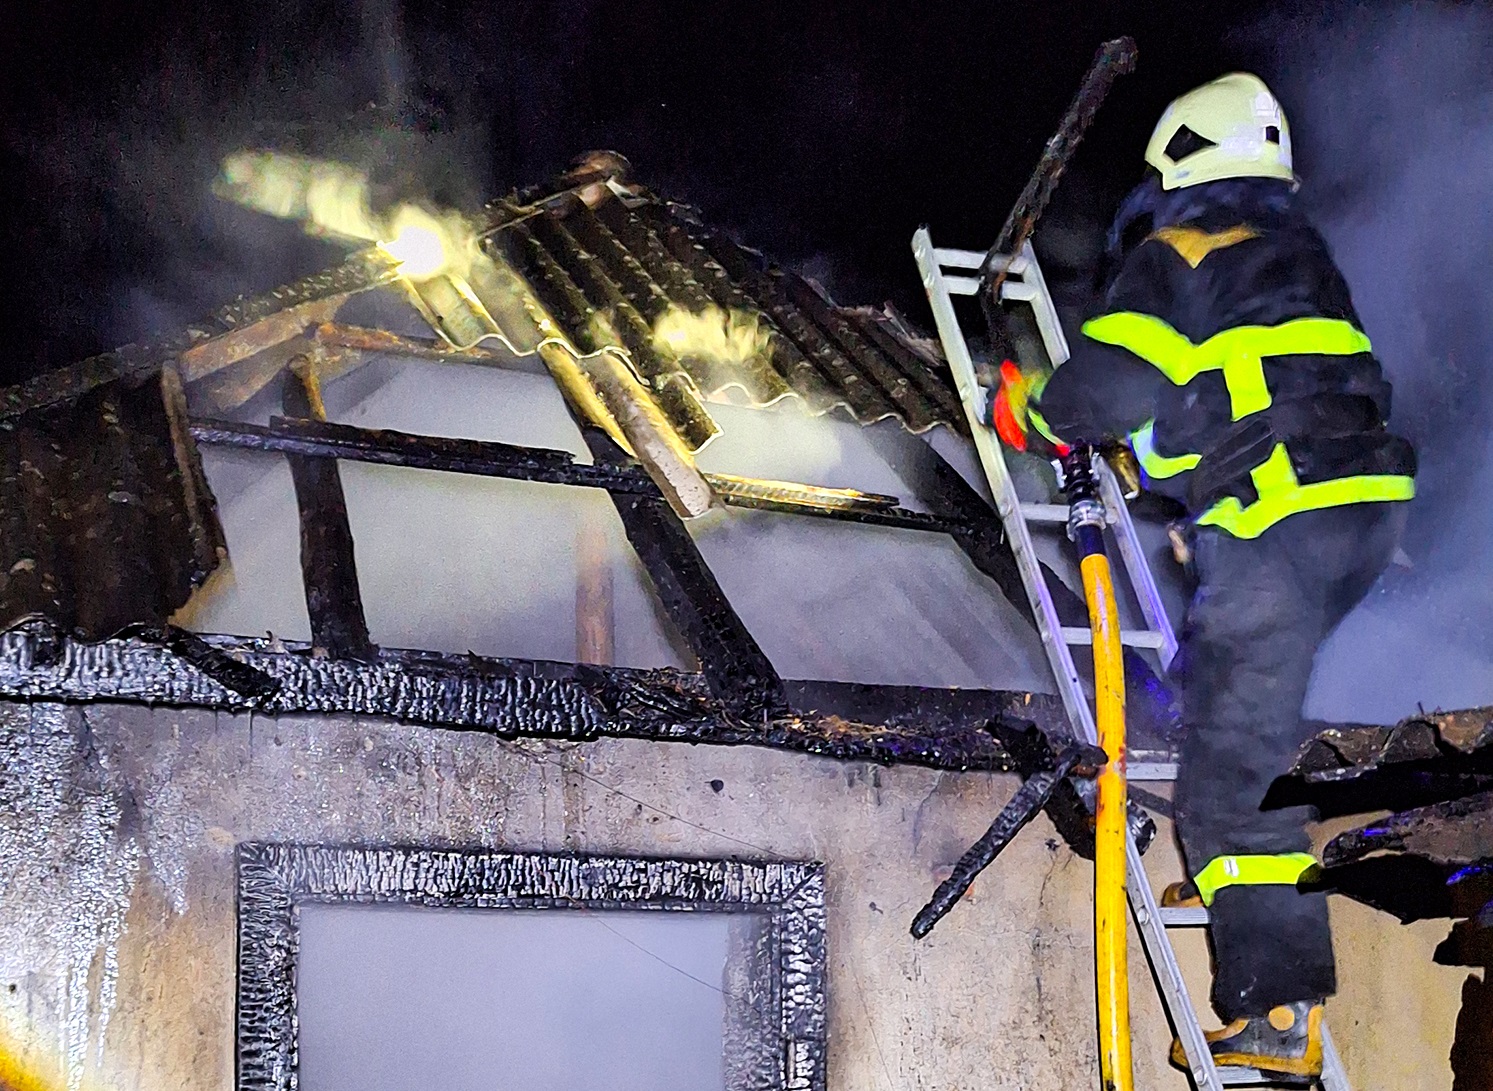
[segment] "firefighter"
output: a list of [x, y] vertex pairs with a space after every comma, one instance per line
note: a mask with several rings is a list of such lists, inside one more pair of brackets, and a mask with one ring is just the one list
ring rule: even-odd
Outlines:
[[1386, 430], [1391, 392], [1324, 241], [1296, 207], [1289, 128], [1277, 100], [1258, 77], [1235, 72], [1178, 98], [1165, 111], [1146, 148], [1147, 177], [1123, 203], [1108, 239], [1110, 272], [1101, 312], [1084, 324], [1072, 357], [1038, 390], [1008, 367], [995, 414], [1003, 435], [1021, 441], [1028, 426], [1057, 444], [1130, 442], [1151, 488], [1185, 505], [1195, 592], [1186, 615], [1178, 665], [1185, 731], [1175, 796], [1176, 822], [1191, 882], [1167, 897], [1196, 899], [1210, 908], [1214, 1007], [1227, 1026], [1208, 1036], [1216, 1061], [1300, 1077], [1317, 1075], [1322, 1065], [1321, 1011], [1336, 985], [1325, 894], [1297, 890], [1313, 868], [1304, 807], [1261, 810], [1267, 788], [1288, 766], [1307, 733], [1301, 717], [1316, 648], [1388, 566], [1414, 485], [1415, 457], [1408, 442]]

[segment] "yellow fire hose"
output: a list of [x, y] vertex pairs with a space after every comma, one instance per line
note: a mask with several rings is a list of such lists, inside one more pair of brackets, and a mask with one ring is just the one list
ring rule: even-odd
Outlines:
[[1070, 504], [1070, 533], [1078, 550], [1092, 634], [1097, 742], [1109, 758], [1097, 779], [1095, 846], [1095, 946], [1100, 1065], [1103, 1091], [1133, 1091], [1128, 989], [1126, 903], [1128, 844], [1125, 732], [1125, 695], [1119, 620], [1110, 569], [1103, 542], [1104, 510], [1094, 487], [1090, 449], [1080, 448], [1064, 459], [1065, 488]]

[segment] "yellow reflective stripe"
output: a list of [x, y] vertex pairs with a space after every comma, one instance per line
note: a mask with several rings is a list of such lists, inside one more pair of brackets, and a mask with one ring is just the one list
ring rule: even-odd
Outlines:
[[[1093, 340], [1124, 348], [1156, 367], [1175, 385], [1182, 386], [1208, 367], [1198, 366], [1198, 347], [1162, 320], [1150, 315], [1134, 312], [1114, 312], [1091, 319], [1082, 326], [1083, 334]], [[1221, 367], [1221, 361], [1212, 367]]]
[[1260, 356], [1246, 353], [1239, 353], [1226, 358], [1222, 365], [1226, 387], [1230, 398], [1232, 420], [1237, 421], [1251, 414], [1264, 410], [1271, 405], [1272, 398], [1265, 381], [1263, 362]]
[[1202, 459], [1199, 454], [1185, 454], [1177, 456], [1165, 456], [1156, 452], [1153, 439], [1154, 422], [1148, 422], [1144, 427], [1132, 434], [1131, 439], [1132, 447], [1143, 470], [1152, 479], [1166, 479], [1195, 468]]
[[1244, 326], [1223, 330], [1197, 346], [1158, 317], [1137, 312], [1116, 312], [1091, 319], [1081, 329], [1090, 339], [1126, 349], [1158, 368], [1173, 384], [1181, 386], [1206, 371], [1221, 370], [1230, 396], [1232, 418], [1237, 420], [1268, 407], [1272, 400], [1264, 378], [1263, 357], [1302, 354], [1348, 355], [1371, 351], [1370, 339], [1346, 320], [1312, 317], [1292, 319], [1275, 326]]
[[1219, 890], [1236, 885], [1295, 885], [1306, 872], [1318, 863], [1309, 852], [1265, 855], [1226, 855], [1215, 857], [1193, 878], [1204, 906], [1211, 906]]
[[1033, 406], [1029, 404], [1027, 412], [1028, 421], [1040, 434], [1053, 444], [1062, 446], [1063, 442], [1051, 430], [1041, 413]]
[[1259, 536], [1276, 523], [1294, 513], [1357, 503], [1411, 500], [1415, 494], [1414, 478], [1402, 475], [1358, 475], [1333, 480], [1296, 486], [1279, 493], [1263, 497], [1247, 507], [1242, 506], [1236, 497], [1225, 497], [1197, 519], [1197, 525], [1216, 526], [1237, 538], [1251, 539]]
[[1299, 482], [1286, 449], [1283, 443], [1277, 443], [1268, 457], [1263, 463], [1251, 469], [1250, 474], [1256, 492], [1261, 498], [1298, 487]]

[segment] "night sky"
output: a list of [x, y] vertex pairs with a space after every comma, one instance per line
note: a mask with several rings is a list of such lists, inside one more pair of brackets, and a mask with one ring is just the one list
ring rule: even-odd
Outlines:
[[981, 246], [992, 239], [1100, 41], [1124, 32], [1137, 38], [1141, 66], [1117, 86], [1063, 184], [1043, 236], [1059, 275], [1078, 280], [1116, 201], [1139, 176], [1144, 140], [1166, 100], [1228, 69], [1251, 66], [1269, 77], [1268, 5], [1052, 0], [1042, 3], [693, 4], [452, 0], [442, 3], [168, 5], [60, 0], [40, 19], [9, 26], [4, 51], [3, 219], [6, 343], [0, 381], [11, 381], [127, 341], [163, 335], [240, 293], [262, 290], [336, 260], [339, 250], [214, 200], [207, 189], [223, 154], [250, 145], [344, 158], [371, 168], [383, 192], [467, 205], [550, 176], [583, 150], [607, 146], [628, 155], [645, 185], [701, 207], [708, 220], [826, 284], [841, 303], [894, 301], [926, 322], [907, 242], [921, 221], [950, 245]]

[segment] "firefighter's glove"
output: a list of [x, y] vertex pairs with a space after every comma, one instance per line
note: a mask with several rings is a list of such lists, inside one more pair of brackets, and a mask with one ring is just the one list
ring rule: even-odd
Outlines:
[[1036, 422], [1030, 404], [1040, 393], [1048, 377], [1046, 373], [1025, 373], [1014, 362], [1007, 360], [1000, 367], [1000, 384], [990, 401], [988, 423], [993, 427], [1002, 441], [1017, 451], [1030, 451], [1037, 454], [1066, 454], [1067, 446], [1050, 440], [1039, 427], [1032, 427]]

